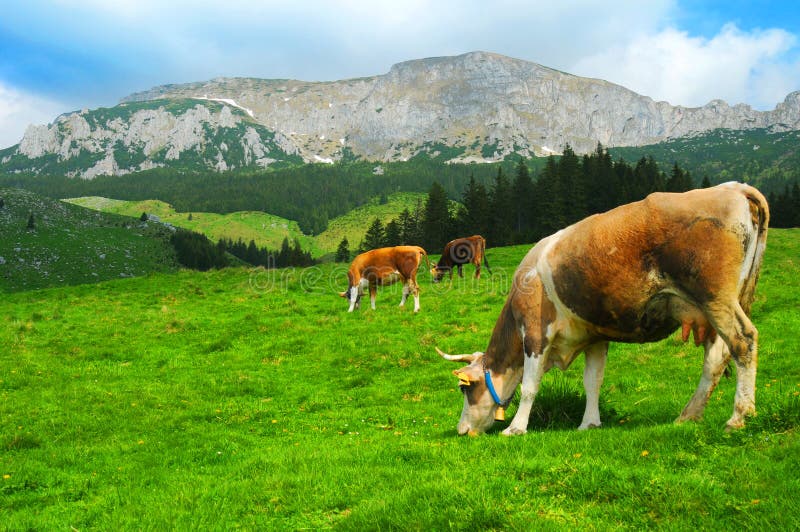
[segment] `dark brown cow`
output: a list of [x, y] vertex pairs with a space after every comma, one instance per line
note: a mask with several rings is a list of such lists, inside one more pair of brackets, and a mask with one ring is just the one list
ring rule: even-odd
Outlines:
[[598, 403], [609, 341], [648, 343], [665, 338], [680, 327], [686, 340], [691, 329], [705, 350], [703, 373], [696, 391], [676, 421], [700, 419], [710, 396], [732, 355], [738, 370], [733, 414], [727, 422], [727, 429], [743, 427], [746, 416], [755, 414], [755, 381], [757, 365], [757, 332], [749, 317], [766, 242], [769, 214], [767, 203], [759, 191], [745, 184], [729, 183], [710, 188], [682, 193], [655, 193], [644, 199], [583, 220], [544, 239], [531, 249], [516, 271], [510, 294], [497, 322], [485, 353], [452, 356], [441, 353], [447, 359], [471, 362], [456, 372], [464, 390], [464, 406], [457, 432], [475, 434], [485, 431], [521, 384], [521, 402], [513, 420], [503, 433], [507, 435], [526, 433], [530, 411], [544, 373], [555, 366], [565, 371], [580, 353], [585, 351], [584, 385], [588, 402], [579, 430], [601, 425]]
[[400, 306], [404, 306], [409, 293], [413, 293], [414, 299], [414, 312], [419, 312], [419, 287], [416, 280], [416, 275], [423, 255], [427, 263], [427, 255], [424, 249], [418, 246], [397, 246], [393, 247], [375, 249], [358, 255], [353, 261], [348, 271], [348, 290], [339, 294], [344, 298], [348, 298], [350, 302], [349, 313], [360, 306], [360, 301], [364, 288], [368, 286], [372, 310], [375, 309], [375, 299], [378, 285], [384, 286], [393, 284], [401, 280], [404, 284]]
[[463, 273], [462, 268], [464, 264], [472, 263], [476, 267], [475, 278], [480, 278], [482, 260], [491, 274], [491, 269], [485, 254], [486, 241], [481, 235], [475, 235], [474, 236], [455, 239], [447, 243], [445, 246], [440, 259], [431, 271], [433, 278], [433, 282], [438, 282], [449, 272], [451, 280], [453, 275], [453, 268], [457, 267], [459, 276], [463, 277]]

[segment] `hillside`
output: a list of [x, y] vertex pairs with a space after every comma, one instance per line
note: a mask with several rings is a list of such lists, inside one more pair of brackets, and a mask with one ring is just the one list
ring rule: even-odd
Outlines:
[[[97, 212], [73, 205], [45, 198], [29, 192], [16, 189], [0, 188], [3, 205], [0, 211], [0, 290], [12, 292], [56, 286], [89, 283], [105, 280], [144, 275], [154, 272], [168, 272], [178, 269], [174, 250], [168, 241], [172, 231], [162, 224], [140, 222], [127, 217]], [[34, 229], [27, 228], [29, 218], [32, 213], [34, 220]]]
[[134, 201], [127, 201], [98, 197], [69, 198], [64, 201], [90, 209], [137, 218], [144, 212], [157, 216], [163, 222], [204, 234], [214, 242], [224, 238], [229, 239], [235, 242], [240, 239], [247, 243], [252, 239], [257, 246], [272, 249], [279, 249], [285, 237], [290, 240], [299, 239], [304, 249], [315, 250], [313, 238], [303, 235], [296, 222], [266, 213], [242, 211], [223, 215], [215, 213], [201, 212], [177, 212], [172, 205], [158, 200]]
[[426, 195], [422, 193], [393, 193], [388, 196], [383, 204], [377, 196], [366, 204], [330, 221], [327, 230], [315, 237], [302, 234], [296, 222], [261, 212], [236, 212], [224, 215], [199, 212], [176, 212], [171, 205], [157, 200], [137, 201], [124, 201], [98, 197], [71, 198], [63, 201], [90, 209], [137, 218], [144, 212], [156, 215], [164, 222], [205, 234], [213, 241], [226, 238], [248, 242], [252, 239], [260, 247], [279, 249], [284, 238], [299, 239], [303, 248], [312, 252], [313, 256], [320, 257], [335, 252], [343, 237], [347, 237], [352, 251], [356, 249], [371, 222], [377, 217], [385, 224], [398, 217], [403, 210], [407, 209], [411, 212], [425, 203]]
[[704, 176], [708, 176], [712, 184], [733, 180], [737, 180], [753, 184], [766, 192], [781, 191], [784, 186], [800, 179], [800, 131], [777, 132], [765, 129], [754, 129], [745, 131], [721, 130], [669, 140], [662, 143], [638, 147], [612, 148], [608, 150], [615, 159], [621, 157], [632, 163], [642, 157], [652, 156], [666, 172], [674, 163], [691, 172], [698, 183]]
[[330, 252], [334, 252], [344, 236], [348, 239], [350, 250], [355, 251], [367, 230], [375, 218], [379, 218], [384, 225], [401, 214], [404, 209], [408, 209], [412, 214], [418, 206], [424, 206], [426, 194], [422, 193], [394, 193], [387, 197], [387, 202], [382, 204], [379, 197], [374, 198], [368, 203], [330, 221], [327, 229], [315, 238], [317, 248]]

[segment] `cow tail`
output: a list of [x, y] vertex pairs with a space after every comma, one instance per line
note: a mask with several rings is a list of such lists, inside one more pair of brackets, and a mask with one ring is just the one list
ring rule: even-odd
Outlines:
[[428, 272], [429, 270], [429, 273], [431, 269], [427, 253], [422, 247], [419, 247], [420, 255], [424, 256]]
[[743, 265], [747, 272], [739, 296], [740, 304], [745, 313], [749, 316], [755, 293], [765, 249], [770, 215], [768, 203], [763, 195], [757, 189], [748, 186], [742, 191], [749, 202], [752, 225], [755, 231], [756, 247], [752, 257], [752, 263]]
[[491, 267], [490, 267], [486, 253], [486, 242], [485, 238], [481, 238], [480, 244], [482, 252], [484, 265], [485, 265], [490, 274], [492, 273]]

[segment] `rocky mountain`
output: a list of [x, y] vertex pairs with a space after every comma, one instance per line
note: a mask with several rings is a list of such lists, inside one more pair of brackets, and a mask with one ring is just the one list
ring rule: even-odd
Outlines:
[[697, 108], [672, 106], [603, 80], [579, 77], [529, 62], [490, 53], [474, 52], [458, 56], [422, 59], [395, 64], [386, 75], [330, 82], [221, 78], [205, 82], [162, 86], [124, 98], [115, 108], [76, 112], [62, 116], [49, 126], [30, 126], [20, 144], [0, 153], [0, 168], [9, 171], [62, 171], [88, 178], [101, 174], [119, 174], [160, 166], [193, 166], [218, 170], [308, 162], [330, 162], [353, 156], [376, 161], [404, 160], [423, 152], [457, 162], [493, 162], [512, 154], [539, 156], [559, 152], [568, 143], [579, 153], [593, 150], [599, 142], [608, 147], [645, 145], [722, 128], [736, 130], [766, 128], [776, 131], [800, 130], [800, 91], [792, 93], [772, 111], [757, 111], [744, 104], [730, 106], [719, 99]]

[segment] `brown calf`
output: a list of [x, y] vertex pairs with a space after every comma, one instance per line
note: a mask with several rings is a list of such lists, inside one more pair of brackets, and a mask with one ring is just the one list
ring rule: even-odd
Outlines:
[[424, 249], [418, 246], [397, 246], [393, 247], [375, 249], [358, 255], [353, 261], [348, 271], [348, 290], [339, 294], [344, 298], [348, 298], [350, 302], [349, 313], [360, 306], [360, 300], [365, 286], [369, 288], [371, 307], [375, 310], [375, 299], [378, 286], [390, 285], [401, 280], [404, 284], [400, 306], [404, 306], [409, 293], [413, 293], [414, 299], [414, 312], [419, 312], [419, 287], [416, 280], [416, 275], [423, 255], [427, 263], [427, 255]]
[[463, 273], [462, 268], [464, 264], [472, 263], [476, 267], [475, 278], [480, 278], [482, 260], [491, 274], [491, 269], [485, 254], [486, 241], [481, 235], [475, 235], [470, 237], [460, 238], [448, 242], [445, 246], [440, 259], [431, 271], [433, 278], [433, 282], [439, 282], [448, 271], [452, 280], [454, 266], [457, 268], [459, 276], [463, 277]]

